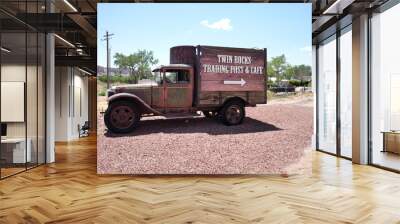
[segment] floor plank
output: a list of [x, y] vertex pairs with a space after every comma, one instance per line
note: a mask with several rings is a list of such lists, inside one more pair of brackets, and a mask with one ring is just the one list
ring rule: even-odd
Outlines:
[[39, 167], [21, 174], [0, 181], [0, 223], [174, 223], [400, 223], [400, 175], [368, 166], [354, 165], [349, 161], [317, 152], [313, 152], [313, 173], [309, 176], [248, 176], [244, 175], [226, 176], [138, 176], [121, 175], [117, 176], [96, 174], [96, 137], [92, 136], [69, 144], [57, 143], [56, 163]]

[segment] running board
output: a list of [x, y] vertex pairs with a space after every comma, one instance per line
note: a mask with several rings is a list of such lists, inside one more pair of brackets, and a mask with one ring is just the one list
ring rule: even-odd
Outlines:
[[167, 120], [172, 119], [182, 119], [193, 118], [202, 117], [204, 116], [200, 113], [172, 113], [170, 114], [166, 114], [160, 115], [162, 118]]

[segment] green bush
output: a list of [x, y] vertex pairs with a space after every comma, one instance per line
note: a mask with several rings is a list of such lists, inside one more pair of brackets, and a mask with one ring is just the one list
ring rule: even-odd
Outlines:
[[[119, 74], [120, 75], [111, 75], [110, 78], [110, 83], [121, 83], [130, 84], [135, 83], [135, 81], [134, 77], [128, 76], [123, 76]], [[99, 75], [98, 80], [102, 82], [107, 82], [107, 76], [105, 75], [104, 76], [100, 76]]]
[[106, 95], [105, 91], [99, 91], [98, 95], [101, 96], [106, 96]]
[[98, 80], [102, 82], [106, 82], [107, 80], [107, 79], [106, 75], [102, 75], [104, 76], [98, 76]]
[[278, 84], [275, 82], [273, 82], [269, 80], [267, 82], [267, 88], [276, 87], [278, 87]]
[[310, 82], [309, 81], [295, 80], [289, 80], [289, 84], [296, 87], [303, 87], [308, 86]]

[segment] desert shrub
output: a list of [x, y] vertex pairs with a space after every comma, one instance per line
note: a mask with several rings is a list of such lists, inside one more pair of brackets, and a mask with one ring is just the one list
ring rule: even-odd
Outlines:
[[98, 94], [100, 96], [106, 96], [106, 95], [105, 91], [99, 91]]
[[97, 77], [98, 81], [105, 82], [107, 81], [107, 79], [106, 75], [102, 75], [104, 76], [99, 76]]

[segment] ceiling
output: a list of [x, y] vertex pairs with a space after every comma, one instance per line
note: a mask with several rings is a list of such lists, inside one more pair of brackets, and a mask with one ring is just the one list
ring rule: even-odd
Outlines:
[[[25, 31], [32, 32], [52, 32], [56, 33], [55, 42], [56, 65], [63, 65], [78, 66], [96, 75], [96, 64], [97, 14], [96, 10], [97, 4], [97, 0], [48, 0], [46, 5], [46, 0], [1, 0], [0, 5], [0, 19], [1, 29], [3, 33], [3, 44], [9, 48], [14, 50], [8, 54], [8, 58], [18, 58], [17, 55], [25, 55], [24, 49]], [[28, 59], [30, 55], [32, 45], [28, 45]]]
[[[84, 67], [95, 73], [96, 69], [97, 19], [97, 3], [159, 2], [188, 2], [184, 0], [110, 0], [46, 0], [37, 0], [32, 1], [20, 0], [1, 0], [0, 5], [0, 21], [3, 32], [8, 32], [15, 33], [28, 28], [29, 30], [43, 32], [53, 32], [58, 35], [55, 39], [56, 49], [56, 64], [61, 65], [71, 65]], [[243, 0], [233, 0], [229, 2], [257, 2], [280, 3], [312, 3], [312, 23], [313, 41], [315, 41], [339, 21], [346, 17], [357, 15], [358, 13], [375, 8], [388, 0], [253, 0], [249, 1]], [[207, 1], [195, 0], [193, 2], [225, 2], [221, 1], [205, 0]]]
[[313, 7], [312, 27], [313, 43], [315, 44], [329, 36], [333, 34], [338, 30], [352, 23], [352, 18], [358, 16], [363, 13], [374, 12], [372, 11], [388, 1], [389, 0], [313, 0]]

